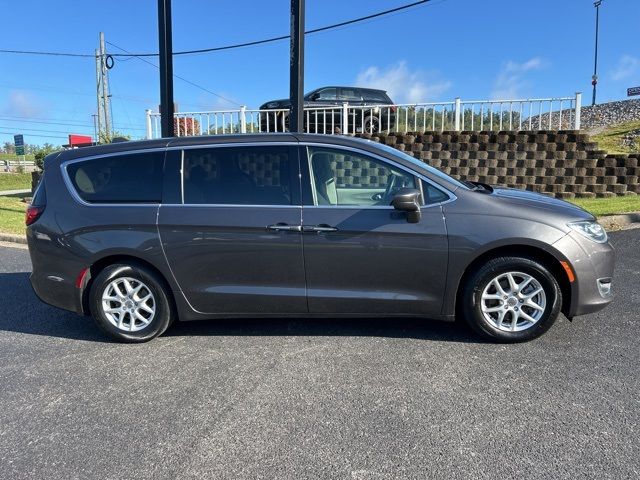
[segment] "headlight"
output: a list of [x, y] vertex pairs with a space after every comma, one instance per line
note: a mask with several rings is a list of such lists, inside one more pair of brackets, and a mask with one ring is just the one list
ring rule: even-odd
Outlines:
[[572, 222], [567, 225], [582, 235], [587, 238], [595, 242], [599, 243], [603, 243], [607, 242], [608, 237], [606, 232], [603, 227], [596, 222], [592, 221], [580, 221], [576, 222]]
[[277, 108], [279, 106], [278, 103], [279, 102], [270, 102], [266, 104], [266, 108], [270, 109]]

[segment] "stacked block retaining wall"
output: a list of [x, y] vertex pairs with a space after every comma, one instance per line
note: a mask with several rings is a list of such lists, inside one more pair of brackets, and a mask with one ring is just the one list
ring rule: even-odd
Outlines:
[[550, 194], [560, 198], [591, 197], [603, 197], [640, 194], [638, 179], [640, 175], [640, 154], [612, 155], [597, 149], [597, 144], [590, 141], [588, 135], [574, 131], [542, 131], [496, 132], [485, 131], [475, 132], [422, 132], [360, 135], [401, 150], [456, 178], [535, 191]]

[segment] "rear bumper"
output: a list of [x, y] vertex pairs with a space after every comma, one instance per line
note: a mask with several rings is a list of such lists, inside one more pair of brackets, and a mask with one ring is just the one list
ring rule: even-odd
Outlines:
[[34, 232], [33, 228], [27, 228], [27, 241], [33, 270], [30, 276], [30, 282], [34, 292], [41, 301], [58, 308], [83, 314], [83, 304], [82, 299], [83, 289], [86, 284], [87, 278], [81, 288], [77, 288], [75, 284], [78, 272], [82, 271], [82, 267], [61, 249], [46, 235]]
[[74, 284], [66, 279], [53, 275], [43, 275], [33, 272], [30, 276], [30, 282], [35, 294], [43, 302], [58, 308], [77, 313], [83, 314], [82, 299], [81, 289], [76, 288]]
[[614, 298], [612, 286], [615, 261], [615, 251], [609, 243], [599, 244], [586, 239], [576, 232], [572, 232], [552, 245], [567, 258], [575, 275], [575, 280], [571, 285], [571, 303], [566, 315], [570, 318], [595, 312], [600, 310], [607, 306]]

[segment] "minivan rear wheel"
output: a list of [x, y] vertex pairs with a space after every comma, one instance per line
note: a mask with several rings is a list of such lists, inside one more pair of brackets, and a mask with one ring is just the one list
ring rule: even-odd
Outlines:
[[502, 341], [517, 342], [532, 340], [547, 331], [557, 319], [562, 305], [561, 291], [557, 281], [544, 265], [532, 259], [517, 257], [501, 257], [490, 260], [475, 271], [468, 279], [463, 292], [461, 309], [465, 319], [474, 330], [485, 337]]
[[172, 322], [174, 316], [172, 306], [163, 282], [156, 273], [142, 266], [122, 264], [115, 264], [107, 267], [100, 272], [93, 283], [90, 292], [90, 307], [93, 318], [101, 329], [115, 339], [126, 342], [144, 342], [150, 340], [163, 333]]

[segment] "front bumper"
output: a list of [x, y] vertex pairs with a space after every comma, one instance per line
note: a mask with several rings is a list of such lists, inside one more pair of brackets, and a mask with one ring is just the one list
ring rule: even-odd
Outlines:
[[612, 282], [615, 260], [615, 252], [610, 243], [599, 244], [585, 238], [576, 232], [571, 232], [552, 245], [569, 261], [576, 279], [571, 284], [571, 302], [566, 314], [570, 318], [595, 312], [607, 306], [613, 299]]

